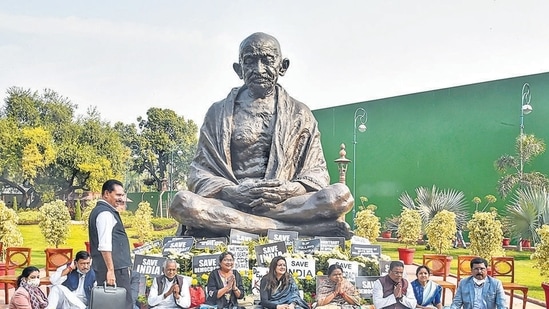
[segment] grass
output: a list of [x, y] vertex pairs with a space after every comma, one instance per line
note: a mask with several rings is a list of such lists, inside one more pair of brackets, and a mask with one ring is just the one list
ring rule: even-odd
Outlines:
[[[518, 251], [507, 250], [506, 255], [515, 257], [515, 282], [529, 287], [528, 297], [544, 300], [544, 293], [541, 287], [542, 279], [537, 269], [533, 269], [533, 263], [530, 259], [531, 252], [527, 251], [520, 252]], [[31, 256], [32, 264], [42, 269], [45, 265], [45, 256], [44, 249], [52, 246], [47, 245], [37, 225], [21, 225], [19, 226], [24, 238], [24, 246], [32, 248], [32, 258]], [[70, 236], [66, 244], [59, 246], [63, 248], [72, 248], [76, 251], [85, 250], [85, 243], [88, 239], [88, 235], [81, 225], [75, 224], [71, 224], [70, 229]], [[397, 248], [403, 245], [399, 243], [387, 242], [379, 242], [382, 248], [382, 253], [389, 256], [394, 260], [398, 259], [398, 255]], [[457, 255], [463, 255], [470, 254], [469, 249], [453, 249], [450, 253], [453, 257], [451, 268], [451, 273], [455, 274], [457, 269]], [[422, 263], [422, 258], [423, 254], [434, 253], [425, 249], [423, 245], [413, 246], [416, 250], [414, 257], [414, 263], [418, 265]], [[167, 230], [154, 232], [155, 237], [159, 238], [170, 235], [174, 235], [176, 228]], [[136, 242], [136, 227], [126, 229], [131, 243]]]

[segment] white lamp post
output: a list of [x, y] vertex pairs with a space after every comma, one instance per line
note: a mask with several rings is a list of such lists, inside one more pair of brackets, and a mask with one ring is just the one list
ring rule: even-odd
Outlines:
[[366, 126], [367, 118], [367, 113], [364, 108], [359, 107], [355, 111], [354, 116], [353, 139], [353, 162], [354, 160], [353, 167], [353, 191], [352, 193], [355, 200], [353, 207], [352, 213], [353, 217], [353, 230], [355, 226], [354, 220], [356, 213], [356, 172], [356, 156], [357, 134], [357, 130], [360, 132], [365, 132], [367, 128]]
[[522, 92], [520, 124], [520, 136], [519, 147], [520, 165], [519, 178], [522, 182], [523, 174], [523, 167], [524, 163], [523, 152], [522, 146], [523, 148], [524, 128], [524, 115], [529, 114], [533, 110], [530, 104], [531, 98], [530, 87], [528, 83], [525, 83], [522, 88]]

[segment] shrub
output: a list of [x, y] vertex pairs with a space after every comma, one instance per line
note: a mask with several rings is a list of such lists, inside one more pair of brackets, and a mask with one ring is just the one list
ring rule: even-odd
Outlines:
[[84, 208], [82, 214], [82, 221], [84, 221], [84, 223], [82, 226], [82, 227], [86, 232], [88, 229], [89, 222], [89, 217], [91, 213], [91, 212], [96, 205], [98, 200], [96, 199], [92, 200], [91, 200], [86, 203], [87, 204]]
[[41, 219], [41, 215], [39, 211], [37, 210], [24, 210], [26, 211], [22, 211], [18, 212], [19, 221], [19, 225], [34, 225], [39, 224]]
[[549, 282], [549, 225], [543, 225], [541, 228], [537, 229], [537, 234], [539, 235], [540, 241], [535, 247], [535, 251], [530, 257], [534, 262], [533, 268], [539, 268], [540, 274], [543, 278], [544, 282]]
[[489, 261], [492, 256], [503, 256], [504, 252], [502, 245], [503, 235], [501, 222], [497, 218], [497, 212], [495, 210], [488, 212], [475, 212], [472, 218], [467, 225], [469, 232], [471, 254], [479, 256]]
[[428, 242], [429, 246], [435, 250], [437, 254], [441, 254], [448, 251], [452, 246], [452, 242], [455, 238], [456, 230], [457, 232], [456, 221], [456, 215], [452, 212], [446, 210], [442, 210], [441, 212], [437, 213], [431, 221], [427, 224], [426, 229], [426, 234], [428, 238]]
[[[3, 244], [3, 248], [12, 247], [21, 246], [23, 243], [23, 239], [22, 235], [17, 226], [18, 221], [18, 217], [17, 213], [13, 210], [6, 207], [4, 202], [0, 200], [0, 240]], [[4, 256], [3, 251], [0, 256]]]
[[64, 201], [58, 200], [47, 203], [40, 207], [40, 212], [41, 216], [40, 220], [39, 227], [47, 243], [54, 246], [57, 248], [66, 241], [69, 235], [69, 226], [71, 219], [69, 211]]
[[416, 210], [404, 207], [400, 216], [400, 221], [397, 232], [398, 240], [406, 245], [406, 249], [410, 245], [415, 244], [419, 238], [421, 234], [421, 222], [422, 224], [420, 213]]
[[82, 214], [81, 203], [79, 199], [78, 198], [75, 202], [75, 212], [74, 217], [75, 221], [81, 221], [82, 219]]
[[[355, 219], [354, 217], [356, 230], [355, 231], [355, 235], [366, 238], [370, 240], [370, 242], [375, 242], [377, 237], [380, 235], [380, 230], [381, 226], [379, 217], [375, 216], [375, 211], [377, 207], [374, 205], [370, 205], [365, 208], [361, 206], [361, 210], [357, 213]], [[367, 198], [363, 197], [360, 197], [361, 201], [367, 201]]]
[[155, 231], [170, 229], [178, 226], [179, 223], [174, 219], [172, 218], [152, 218], [151, 222], [153, 225]]
[[150, 206], [149, 202], [143, 201], [140, 202], [136, 211], [135, 212], [135, 222], [138, 223], [139, 227], [137, 231], [139, 242], [143, 243], [151, 239], [153, 230], [152, 219], [153, 210]]

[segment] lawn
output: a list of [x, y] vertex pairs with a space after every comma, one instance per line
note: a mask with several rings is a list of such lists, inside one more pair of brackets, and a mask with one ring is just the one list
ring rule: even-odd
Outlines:
[[[515, 282], [528, 286], [529, 288], [528, 297], [544, 300], [544, 293], [540, 285], [542, 280], [537, 269], [533, 269], [533, 263], [530, 259], [531, 252], [527, 251], [522, 252], [507, 250], [506, 252], [507, 256], [513, 256], [516, 261], [515, 265], [516, 269]], [[45, 256], [44, 249], [48, 247], [37, 225], [21, 225], [19, 226], [24, 238], [24, 246], [32, 247], [32, 262], [36, 267], [43, 268], [45, 264]], [[72, 224], [70, 227], [70, 236], [66, 244], [59, 247], [70, 248], [74, 248], [75, 252], [81, 250], [85, 250], [85, 243], [88, 239], [87, 232], [82, 227], [82, 225]], [[401, 244], [389, 242], [379, 242], [382, 248], [382, 253], [389, 256], [394, 260], [398, 258], [397, 248], [402, 246]], [[469, 249], [453, 249], [450, 253], [453, 257], [451, 268], [451, 273], [456, 273], [457, 267], [457, 255], [463, 255], [470, 254]], [[422, 254], [434, 253], [425, 249], [425, 246], [417, 245], [413, 263], [418, 264], [422, 264]], [[174, 235], [175, 229], [154, 232], [158, 238], [170, 235]], [[130, 238], [130, 243], [135, 242], [136, 228], [128, 228], [127, 232]]]

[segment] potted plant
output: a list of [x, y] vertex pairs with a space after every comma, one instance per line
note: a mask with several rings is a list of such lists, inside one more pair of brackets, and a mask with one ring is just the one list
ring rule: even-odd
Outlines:
[[469, 232], [471, 254], [479, 256], [489, 261], [492, 256], [500, 256], [504, 255], [504, 251], [501, 245], [503, 237], [502, 226], [501, 222], [497, 218], [497, 210], [493, 207], [490, 212], [480, 211], [476, 211], [467, 225]]
[[409, 248], [409, 245], [416, 244], [421, 233], [421, 217], [418, 211], [414, 209], [404, 207], [400, 216], [400, 223], [398, 227], [397, 234], [399, 242], [405, 243], [405, 248], [398, 248], [399, 255], [399, 259], [403, 261], [407, 265], [413, 264], [413, 259], [415, 248]]
[[400, 216], [396, 216], [392, 215], [394, 216], [388, 217], [384, 220], [382, 235], [381, 233], [382, 238], [391, 238], [393, 233], [397, 232], [400, 221]]
[[536, 230], [540, 240], [536, 245], [535, 252], [531, 255], [531, 259], [534, 260], [533, 268], [538, 268], [543, 279], [541, 285], [544, 290], [545, 294], [546, 308], [549, 308], [549, 226], [547, 224]]
[[375, 211], [378, 207], [372, 204], [371, 204], [364, 208], [364, 203], [369, 200], [365, 197], [361, 196], [360, 199], [362, 203], [359, 211], [354, 219], [355, 223], [355, 235], [366, 238], [370, 240], [370, 242], [375, 242], [380, 233], [380, 228], [381, 226], [379, 217], [375, 216]]
[[[430, 248], [435, 250], [437, 254], [441, 255], [448, 252], [452, 246], [457, 232], [456, 215], [452, 212], [446, 210], [442, 210], [436, 214], [432, 220], [427, 225], [425, 230], [428, 240], [428, 244]], [[447, 268], [446, 273], [449, 273], [450, 264], [453, 256], [446, 255], [446, 264]], [[439, 275], [435, 273], [434, 275]]]
[[549, 204], [549, 196], [546, 189], [539, 187], [526, 187], [521, 188], [516, 191], [510, 204], [506, 205], [506, 215], [505, 220], [513, 223], [509, 225], [510, 235], [521, 243], [522, 247], [529, 247], [532, 240], [535, 244], [540, 241], [536, 230], [544, 224], [549, 224], [549, 213], [546, 206]]

